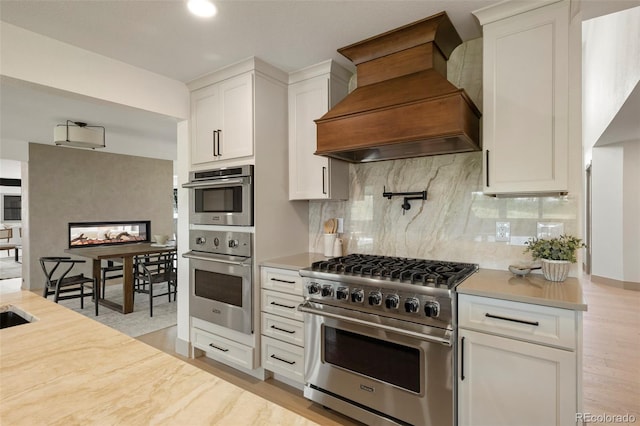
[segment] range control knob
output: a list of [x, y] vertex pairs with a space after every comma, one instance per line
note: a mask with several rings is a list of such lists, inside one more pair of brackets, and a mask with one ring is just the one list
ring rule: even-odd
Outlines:
[[391, 294], [386, 296], [385, 301], [385, 305], [387, 309], [398, 309], [399, 303], [399, 298], [397, 294]]
[[420, 303], [418, 299], [414, 297], [412, 297], [406, 299], [404, 304], [405, 310], [406, 312], [410, 313], [414, 313], [418, 312]]
[[195, 239], [195, 243], [199, 245], [205, 244], [206, 242], [206, 238], [204, 237], [196, 237]]
[[228, 247], [231, 248], [237, 248], [239, 244], [239, 241], [235, 239], [233, 239], [228, 241]]
[[339, 300], [347, 300], [349, 297], [349, 291], [348, 287], [338, 287], [337, 291], [336, 292], [336, 298]]
[[351, 294], [351, 301], [355, 303], [363, 303], [364, 298], [364, 294], [363, 290], [359, 289], [355, 289]]
[[323, 285], [321, 291], [322, 298], [323, 297], [328, 297], [333, 295], [333, 287], [330, 285]]
[[215, 237], [213, 242], [215, 247], [218, 247], [220, 243], [219, 238], [217, 237]]
[[368, 299], [369, 305], [376, 306], [380, 306], [382, 303], [382, 295], [380, 291], [371, 291], [369, 294]]
[[432, 301], [428, 302], [426, 302], [424, 309], [427, 317], [438, 317], [440, 308], [438, 302]]
[[314, 294], [318, 294], [320, 291], [320, 286], [316, 283], [311, 283], [307, 286], [308, 294], [310, 295]]

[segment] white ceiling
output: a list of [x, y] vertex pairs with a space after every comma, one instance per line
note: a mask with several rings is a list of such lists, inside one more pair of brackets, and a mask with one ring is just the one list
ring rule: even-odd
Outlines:
[[[219, 14], [210, 20], [193, 17], [187, 11], [183, 0], [108, 0], [61, 1], [0, 0], [0, 20], [26, 29], [186, 83], [209, 72], [251, 56], [256, 56], [287, 72], [293, 71], [332, 58], [347, 66], [352, 65], [336, 49], [445, 10], [464, 41], [481, 37], [481, 28], [470, 12], [493, 3], [497, 0], [377, 0], [371, 1], [349, 0], [283, 1], [261, 0], [256, 1], [234, 0], [217, 1]], [[175, 122], [157, 115], [40, 88], [3, 78], [1, 82], [0, 135], [2, 139], [50, 143], [54, 125], [69, 119], [105, 126], [107, 130], [107, 147], [113, 138], [149, 138], [165, 144], [175, 144]], [[639, 5], [640, 0], [582, 0], [583, 20]]]

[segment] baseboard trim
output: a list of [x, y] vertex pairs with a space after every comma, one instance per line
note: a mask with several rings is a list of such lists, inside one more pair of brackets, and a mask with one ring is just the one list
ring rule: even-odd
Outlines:
[[185, 357], [189, 357], [191, 350], [191, 345], [189, 341], [184, 340], [177, 338], [176, 337], [175, 346], [175, 351], [176, 353]]
[[591, 281], [594, 283], [601, 284], [633, 291], [640, 291], [640, 282], [636, 282], [617, 280], [609, 278], [593, 275], [591, 275]]

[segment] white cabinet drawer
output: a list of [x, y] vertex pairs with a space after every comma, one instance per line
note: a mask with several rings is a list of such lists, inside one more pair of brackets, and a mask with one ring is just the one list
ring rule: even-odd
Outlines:
[[262, 268], [262, 288], [272, 290], [303, 296], [303, 287], [302, 278], [297, 271], [292, 271], [280, 269]]
[[303, 301], [303, 297], [299, 296], [276, 292], [268, 290], [262, 290], [262, 311], [273, 314], [300, 321], [303, 321], [303, 314], [296, 309]]
[[300, 346], [304, 346], [304, 322], [289, 319], [266, 313], [262, 313], [262, 334], [288, 343]]
[[253, 361], [254, 357], [254, 349], [249, 347], [225, 338], [196, 328], [192, 328], [192, 342], [193, 346], [206, 352], [209, 357], [216, 359], [223, 359], [248, 369], [254, 369]]
[[304, 352], [303, 348], [276, 340], [265, 336], [261, 338], [262, 358], [262, 366], [266, 369], [284, 376], [301, 383], [304, 383]]
[[459, 327], [523, 340], [567, 349], [576, 350], [576, 327], [575, 312], [571, 310], [550, 307], [483, 297], [460, 294], [458, 298], [458, 309]]

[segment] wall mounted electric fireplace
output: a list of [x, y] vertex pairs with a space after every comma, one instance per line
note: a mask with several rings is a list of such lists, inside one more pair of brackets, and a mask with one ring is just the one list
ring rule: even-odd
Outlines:
[[150, 221], [114, 221], [112, 222], [79, 222], [69, 223], [68, 244], [69, 248], [136, 243], [145, 242], [150, 242]]

